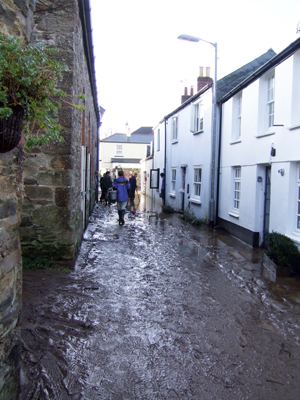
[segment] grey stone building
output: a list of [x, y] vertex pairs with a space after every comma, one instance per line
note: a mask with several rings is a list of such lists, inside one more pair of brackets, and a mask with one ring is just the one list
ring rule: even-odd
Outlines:
[[[21, 310], [22, 268], [22, 253], [31, 257], [43, 254], [49, 258], [73, 260], [76, 256], [87, 221], [96, 200], [97, 186], [96, 173], [98, 169], [98, 134], [99, 118], [94, 67], [89, 0], [0, 0], [0, 31], [9, 36], [18, 36], [25, 44], [29, 42], [40, 43], [57, 47], [59, 51], [57, 57], [61, 63], [68, 65], [70, 71], [65, 74], [62, 89], [72, 96], [77, 94], [86, 93], [85, 111], [80, 111], [68, 106], [62, 107], [59, 112], [59, 119], [65, 141], [58, 145], [48, 145], [24, 154], [22, 144], [10, 152], [0, 154], [0, 399], [16, 399], [19, 385], [19, 351], [21, 343], [19, 329]], [[74, 96], [72, 103], [80, 101]]]
[[26, 156], [24, 167], [24, 191], [22, 213], [22, 219], [20, 231], [23, 255], [28, 257], [33, 255], [50, 257], [56, 260], [73, 260], [81, 242], [81, 238], [96, 199], [96, 184], [95, 173], [98, 169], [98, 128], [99, 116], [97, 103], [89, 5], [89, 1], [65, 0], [51, 1], [44, 1], [36, 3], [36, 10], [34, 16], [34, 28], [32, 34], [32, 42], [45, 44], [56, 47], [59, 51], [56, 56], [61, 63], [69, 67], [69, 71], [65, 73], [62, 89], [72, 96], [70, 101], [82, 104], [75, 95], [84, 93], [86, 97], [84, 104], [87, 110], [81, 111], [66, 105], [59, 109], [59, 122], [63, 128], [61, 132], [65, 140], [63, 144], [46, 146], [41, 149], [35, 149]]

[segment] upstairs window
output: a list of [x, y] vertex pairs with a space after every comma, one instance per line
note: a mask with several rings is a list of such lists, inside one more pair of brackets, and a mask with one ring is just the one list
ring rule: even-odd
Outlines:
[[203, 125], [204, 120], [203, 115], [203, 104], [200, 102], [197, 103], [192, 105], [191, 112], [191, 132], [196, 133], [202, 132], [204, 128], [204, 123]]
[[157, 151], [160, 151], [160, 129], [158, 129], [157, 134]]
[[268, 128], [272, 127], [274, 124], [274, 114], [275, 94], [275, 79], [274, 75], [268, 78], [267, 102], [268, 113]]
[[123, 145], [116, 145], [115, 154], [115, 156], [123, 156]]
[[172, 141], [174, 141], [174, 142], [178, 140], [178, 116], [175, 116], [171, 118], [172, 128]]
[[232, 121], [232, 141], [239, 141], [241, 138], [242, 130], [241, 132], [242, 122], [242, 92], [240, 92], [240, 93], [233, 97]]
[[293, 63], [292, 86], [292, 92], [291, 115], [291, 128], [298, 128], [300, 125], [300, 73], [299, 75], [300, 67], [300, 50], [298, 50], [294, 55], [293, 59]]

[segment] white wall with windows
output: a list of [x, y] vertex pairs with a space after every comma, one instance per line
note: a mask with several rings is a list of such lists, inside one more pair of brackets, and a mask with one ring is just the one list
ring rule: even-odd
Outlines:
[[[269, 70], [222, 105], [222, 123], [220, 169], [219, 204], [218, 217], [227, 226], [238, 227], [237, 232], [247, 231], [250, 237], [255, 234], [259, 236], [259, 242], [262, 243], [266, 226], [268, 231], [276, 231], [291, 237], [300, 245], [300, 227], [299, 223], [300, 209], [300, 167], [300, 53], [299, 51]], [[269, 170], [269, 190], [270, 190], [269, 213], [269, 221], [266, 225], [266, 202], [267, 174]]]
[[211, 115], [212, 105], [212, 91], [210, 87], [200, 95], [195, 95], [185, 107], [181, 107], [172, 114], [167, 117], [167, 130], [166, 139], [167, 143], [166, 166], [166, 203], [178, 211], [188, 212], [199, 219], [208, 219], [210, 191], [211, 139], [211, 125], [212, 119]]

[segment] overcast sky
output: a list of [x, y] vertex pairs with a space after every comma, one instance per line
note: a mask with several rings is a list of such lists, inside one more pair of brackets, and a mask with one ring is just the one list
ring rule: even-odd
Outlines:
[[272, 48], [277, 54], [300, 36], [296, 32], [300, 17], [300, 0], [139, 0], [91, 0], [91, 9], [98, 96], [98, 102], [106, 111], [102, 120], [101, 135], [109, 133], [125, 133], [127, 121], [132, 132], [142, 126], [155, 126], [162, 118], [180, 105], [184, 87], [196, 86], [200, 66], [211, 67], [211, 77], [214, 77], [214, 47], [204, 42], [192, 43], [176, 39], [181, 34], [193, 35], [218, 45], [218, 79], [234, 71]]

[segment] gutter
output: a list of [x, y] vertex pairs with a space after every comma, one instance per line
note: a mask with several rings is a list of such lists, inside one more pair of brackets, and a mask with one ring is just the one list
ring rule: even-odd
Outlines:
[[87, 62], [88, 72], [91, 85], [92, 95], [93, 93], [94, 106], [98, 122], [100, 122], [99, 110], [98, 105], [97, 94], [96, 79], [95, 68], [93, 47], [92, 34], [91, 20], [90, 9], [91, 11], [90, 4], [90, 0], [78, 0], [80, 18], [82, 26], [83, 36], [83, 41], [85, 54]]
[[208, 85], [207, 85], [183, 103], [176, 109], [174, 110], [163, 118], [159, 123], [161, 123], [166, 119], [170, 118], [170, 117], [178, 112], [182, 109], [186, 107], [187, 105], [191, 103], [195, 100], [212, 87], [212, 84]]

